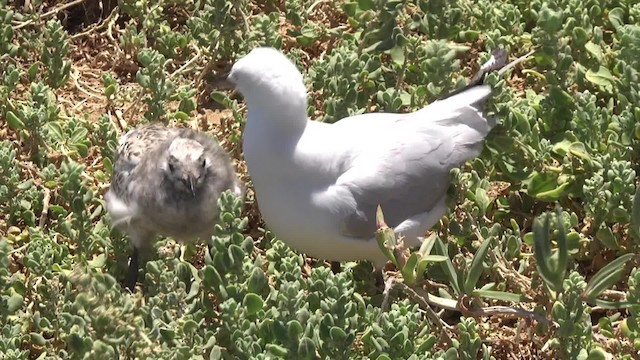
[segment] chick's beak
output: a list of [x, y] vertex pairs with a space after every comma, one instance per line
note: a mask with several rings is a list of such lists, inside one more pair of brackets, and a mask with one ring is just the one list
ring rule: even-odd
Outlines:
[[195, 177], [191, 175], [189, 175], [187, 179], [189, 188], [193, 196], [195, 197], [196, 193], [195, 181]]

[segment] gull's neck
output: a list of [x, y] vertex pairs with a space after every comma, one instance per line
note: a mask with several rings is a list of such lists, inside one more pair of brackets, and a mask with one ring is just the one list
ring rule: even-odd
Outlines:
[[259, 98], [255, 98], [247, 99], [248, 109], [248, 113], [246, 129], [257, 136], [262, 137], [274, 138], [284, 142], [291, 142], [296, 143], [305, 131], [308, 121], [306, 113], [307, 108], [306, 97], [297, 101], [288, 101], [284, 99], [281, 100], [268, 97]]

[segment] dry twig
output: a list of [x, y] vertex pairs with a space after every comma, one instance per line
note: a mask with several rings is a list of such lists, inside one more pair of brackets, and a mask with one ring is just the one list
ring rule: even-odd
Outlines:
[[48, 217], [48, 213], [51, 197], [51, 192], [47, 187], [43, 188], [44, 195], [43, 200], [43, 206], [41, 214], [39, 220], [39, 228], [43, 228], [45, 224]]
[[[44, 19], [56, 14], [61, 11], [73, 6], [78, 5], [86, 0], [74, 0], [70, 2], [57, 7], [45, 13], [38, 16], [37, 20]], [[19, 23], [15, 26], [12, 26], [13, 30], [17, 30], [27, 26], [33, 23], [36, 19], [30, 19], [26, 21]]]

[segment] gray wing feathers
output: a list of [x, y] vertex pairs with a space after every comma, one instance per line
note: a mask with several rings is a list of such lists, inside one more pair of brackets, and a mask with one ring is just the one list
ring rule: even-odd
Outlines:
[[407, 142], [402, 146], [393, 147], [387, 154], [389, 159], [375, 159], [381, 168], [367, 172], [357, 166], [357, 161], [352, 171], [353, 175], [346, 173], [344, 178], [349, 179], [343, 186], [347, 187], [351, 193], [355, 202], [355, 209], [344, 217], [343, 228], [344, 235], [366, 239], [370, 238], [375, 231], [375, 212], [378, 205], [382, 206], [388, 226], [395, 227], [402, 222], [419, 214], [431, 211], [446, 193], [450, 180], [450, 170], [479, 155], [483, 147], [484, 139], [495, 124], [494, 120], [483, 114], [483, 104], [491, 95], [491, 88], [485, 84], [468, 88], [456, 94], [435, 102], [420, 110], [410, 114], [400, 115], [394, 121], [394, 131], [397, 136], [387, 135], [386, 142]]
[[[382, 206], [388, 226], [394, 227], [411, 217], [429, 210], [436, 205], [449, 186], [449, 171], [453, 166], [448, 164], [442, 165], [441, 160], [451, 157], [454, 143], [445, 138], [444, 127], [432, 127], [432, 134], [425, 136], [416, 135], [402, 144], [402, 139], [392, 137], [387, 141], [400, 143], [389, 152], [386, 158], [377, 157], [373, 153], [369, 161], [365, 160], [354, 166], [338, 180], [338, 185], [347, 188], [355, 202], [355, 209], [344, 217], [343, 229], [344, 235], [366, 239], [370, 238], [376, 229], [375, 224], [375, 212], [378, 205]], [[374, 161], [380, 165], [374, 170], [365, 172], [363, 163], [373, 163]]]

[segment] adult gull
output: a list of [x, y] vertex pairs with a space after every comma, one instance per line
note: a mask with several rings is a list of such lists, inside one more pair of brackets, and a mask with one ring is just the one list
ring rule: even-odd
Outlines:
[[479, 84], [484, 73], [504, 67], [507, 57], [505, 50], [494, 51], [493, 55], [466, 88], [412, 113], [368, 113], [348, 117], [332, 124], [309, 120], [307, 116], [308, 99], [301, 72], [284, 54], [272, 48], [261, 47], [254, 49], [235, 63], [227, 78], [244, 97], [248, 110], [247, 120], [243, 135], [243, 151], [249, 174], [253, 182], [259, 209], [266, 224], [275, 235], [294, 249], [316, 258], [332, 261], [370, 260], [378, 270], [387, 262], [375, 239], [376, 223], [375, 219], [376, 209], [380, 205], [388, 225], [411, 246], [420, 244], [425, 233], [447, 212], [446, 195], [450, 180], [450, 170], [479, 155], [485, 139], [495, 122], [483, 113], [483, 105], [491, 94], [491, 86]]

